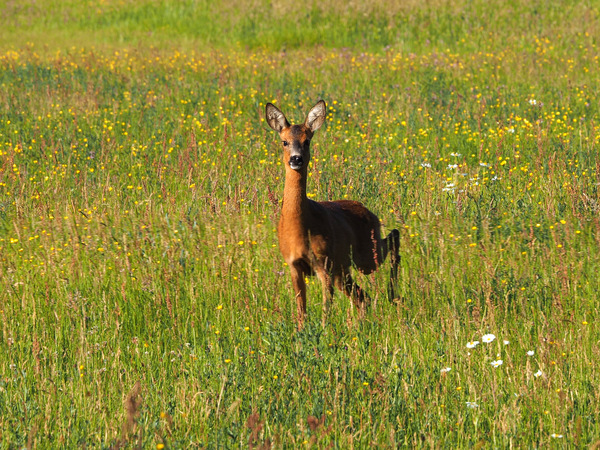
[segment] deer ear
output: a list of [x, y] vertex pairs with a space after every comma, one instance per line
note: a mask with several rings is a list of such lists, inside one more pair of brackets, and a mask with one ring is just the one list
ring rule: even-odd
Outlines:
[[305, 125], [313, 132], [320, 128], [325, 121], [326, 111], [326, 105], [324, 101], [320, 100], [309, 112], [305, 121]]
[[267, 122], [272, 129], [278, 132], [280, 132], [285, 128], [289, 127], [290, 125], [283, 113], [276, 107], [270, 103], [266, 103], [266, 118]]

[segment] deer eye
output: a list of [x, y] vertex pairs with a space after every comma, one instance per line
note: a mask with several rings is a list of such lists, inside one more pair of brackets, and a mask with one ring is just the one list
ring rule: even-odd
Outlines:
[[282, 141], [283, 146], [286, 147], [290, 144], [289, 143], [288, 141]]

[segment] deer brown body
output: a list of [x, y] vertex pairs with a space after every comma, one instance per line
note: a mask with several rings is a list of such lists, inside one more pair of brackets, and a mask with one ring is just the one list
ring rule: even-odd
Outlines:
[[302, 327], [306, 314], [306, 292], [305, 277], [316, 273], [323, 286], [323, 323], [325, 323], [328, 308], [333, 296], [333, 285], [344, 292], [363, 313], [370, 300], [368, 296], [352, 279], [350, 268], [353, 264], [360, 272], [368, 274], [376, 270], [390, 252], [392, 263], [389, 291], [390, 301], [395, 298], [394, 287], [399, 261], [399, 230], [392, 230], [385, 239], [381, 239], [380, 220], [360, 202], [347, 200], [318, 202], [308, 199], [306, 193], [308, 168], [310, 157], [310, 141], [315, 131], [325, 122], [326, 106], [322, 99], [310, 111], [303, 125], [290, 125], [282, 112], [269, 102], [266, 106], [266, 118], [269, 126], [279, 133], [283, 146], [283, 156], [286, 173], [282, 210], [278, 228], [279, 247], [284, 259], [289, 266], [297, 304], [298, 327]]

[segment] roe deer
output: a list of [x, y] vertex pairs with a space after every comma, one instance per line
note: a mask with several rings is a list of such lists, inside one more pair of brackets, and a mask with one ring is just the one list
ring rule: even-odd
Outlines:
[[285, 261], [289, 266], [297, 305], [298, 328], [302, 329], [306, 313], [306, 292], [305, 277], [316, 273], [323, 286], [323, 326], [332, 299], [334, 285], [348, 296], [359, 309], [362, 316], [371, 299], [352, 279], [350, 269], [352, 262], [361, 273], [370, 274], [385, 260], [387, 254], [391, 253], [391, 277], [388, 289], [390, 300], [395, 299], [394, 286], [400, 259], [399, 252], [400, 233], [397, 229], [392, 230], [385, 239], [381, 238], [379, 218], [359, 202], [347, 200], [317, 202], [308, 199], [306, 193], [308, 168], [310, 157], [310, 141], [315, 131], [325, 122], [326, 104], [321, 99], [309, 112], [303, 125], [291, 125], [281, 111], [271, 103], [266, 104], [266, 120], [270, 127], [279, 133], [283, 147], [283, 158], [285, 166], [285, 183], [281, 216], [278, 227], [279, 247]]

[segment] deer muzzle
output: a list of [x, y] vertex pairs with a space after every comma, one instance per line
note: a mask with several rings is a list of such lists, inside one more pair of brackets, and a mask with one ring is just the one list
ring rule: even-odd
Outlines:
[[294, 170], [300, 170], [303, 166], [304, 164], [302, 156], [298, 155], [294, 155], [290, 157], [289, 162], [289, 166]]

